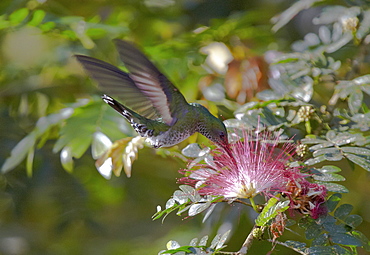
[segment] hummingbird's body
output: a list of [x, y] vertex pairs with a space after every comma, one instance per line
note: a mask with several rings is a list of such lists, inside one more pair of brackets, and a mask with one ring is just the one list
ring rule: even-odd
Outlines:
[[129, 122], [138, 134], [146, 138], [155, 148], [172, 146], [182, 141], [197, 131], [226, 150], [228, 146], [227, 132], [223, 123], [209, 112], [206, 108], [199, 104], [193, 103], [189, 104], [178, 90], [141, 52], [128, 42], [115, 40], [121, 59], [130, 73], [126, 73], [114, 66], [100, 60], [85, 56], [78, 55], [76, 56], [79, 61], [91, 76], [99, 83], [99, 87], [104, 91], [114, 94], [122, 100], [123, 104], [119, 102], [107, 95], [103, 95], [102, 99], [129, 121]]

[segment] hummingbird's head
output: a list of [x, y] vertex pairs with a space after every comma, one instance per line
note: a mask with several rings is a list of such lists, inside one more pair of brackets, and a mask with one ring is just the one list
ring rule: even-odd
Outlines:
[[208, 124], [206, 128], [202, 130], [201, 128], [200, 133], [205, 136], [209, 139], [219, 147], [228, 152], [229, 148], [228, 136], [226, 128], [223, 122], [217, 118], [215, 117], [213, 118], [215, 119], [211, 122], [206, 123]]
[[227, 131], [225, 126], [223, 122], [219, 119], [213, 115], [203, 106], [199, 104], [192, 104], [197, 110], [199, 115], [197, 120], [198, 124], [196, 131], [205, 136], [219, 147], [223, 149], [225, 152], [229, 152], [230, 150]]

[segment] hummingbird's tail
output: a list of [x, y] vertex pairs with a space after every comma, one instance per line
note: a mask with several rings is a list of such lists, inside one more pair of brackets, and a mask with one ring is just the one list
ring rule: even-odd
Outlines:
[[134, 122], [132, 114], [128, 111], [128, 109], [124, 107], [124, 106], [114, 99], [110, 97], [109, 96], [104, 94], [102, 97], [103, 101], [109, 105], [124, 117], [132, 124]]
[[103, 101], [109, 105], [124, 117], [128, 120], [131, 125], [135, 130], [135, 131], [143, 137], [149, 137], [153, 136], [153, 131], [152, 129], [148, 129], [146, 125], [139, 122], [141, 121], [137, 119], [141, 117], [133, 111], [127, 108], [117, 101], [109, 96], [104, 94], [102, 97]]

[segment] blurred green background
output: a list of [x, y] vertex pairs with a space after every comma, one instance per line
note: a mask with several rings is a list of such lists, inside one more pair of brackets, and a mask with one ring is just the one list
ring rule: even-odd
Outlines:
[[[306, 21], [316, 12], [308, 11], [301, 14], [276, 34], [271, 33], [270, 19], [291, 5], [293, 1], [258, 0], [253, 1], [231, 0], [130, 0], [84, 0], [80, 1], [60, 0], [1, 0], [0, 5], [0, 131], [0, 165], [4, 162], [16, 144], [26, 135], [32, 131], [39, 118], [58, 111], [81, 99], [92, 99], [103, 105], [94, 95], [99, 95], [95, 85], [85, 74], [74, 58], [73, 54], [90, 55], [114, 64], [119, 64], [117, 54], [111, 41], [116, 37], [133, 41], [142, 48], [179, 88], [190, 102], [204, 99], [201, 92], [202, 82], [208, 85], [221, 77], [210, 77], [202, 64], [206, 57], [199, 50], [213, 41], [225, 42], [236, 57], [259, 57], [268, 50], [289, 50], [290, 43], [303, 37], [307, 32], [315, 31], [315, 27]], [[253, 213], [242, 207], [226, 205], [222, 208], [218, 206], [215, 216], [202, 225], [200, 216], [184, 219], [173, 214], [166, 218], [163, 222], [150, 220], [158, 205], [163, 205], [177, 188], [176, 179], [180, 177], [178, 170], [187, 165], [180, 157], [172, 156], [147, 148], [140, 150], [138, 160], [134, 163], [132, 178], [127, 178], [124, 174], [106, 181], [96, 170], [89, 150], [80, 158], [75, 160], [73, 172], [64, 171], [59, 154], [52, 151], [58, 135], [58, 127], [53, 127], [39, 141], [35, 151], [32, 173], [24, 161], [12, 171], [0, 176], [0, 254], [157, 254], [170, 239], [177, 240], [184, 246], [193, 238], [209, 234], [211, 239], [219, 231], [225, 231], [232, 228], [232, 237], [226, 250], [234, 251], [239, 248], [252, 226]], [[344, 197], [344, 202], [349, 201], [356, 207], [354, 213], [360, 214], [365, 221], [358, 229], [369, 237], [370, 231], [369, 175], [362, 169], [352, 170], [343, 162], [343, 175], [348, 179], [344, 185], [352, 192]], [[266, 254], [271, 248], [271, 244], [257, 242], [250, 254]], [[117, 127], [112, 126], [111, 140], [120, 139]], [[275, 253], [280, 254], [296, 254], [282, 247], [277, 247]], [[232, 110], [220, 109], [224, 118], [232, 117]], [[186, 141], [171, 150], [178, 151], [185, 146]], [[305, 240], [292, 233], [286, 238]], [[200, 28], [209, 29], [200, 34]]]

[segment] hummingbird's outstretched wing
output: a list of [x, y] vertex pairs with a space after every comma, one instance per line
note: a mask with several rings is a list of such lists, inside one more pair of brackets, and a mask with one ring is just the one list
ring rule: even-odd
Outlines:
[[116, 96], [122, 100], [122, 103], [134, 111], [147, 118], [152, 120], [160, 118], [160, 114], [153, 106], [149, 99], [136, 85], [129, 75], [116, 67], [103, 61], [91, 57], [80, 55], [75, 55], [75, 56], [90, 76], [98, 82], [99, 86], [103, 92]]
[[187, 103], [184, 97], [172, 83], [168, 80], [166, 76], [162, 74], [146, 56], [132, 44], [126, 41], [116, 39], [114, 40], [121, 59], [130, 73], [129, 74], [130, 78], [135, 82], [135, 84], [140, 90], [150, 101], [164, 122], [169, 125], [173, 125], [177, 120], [187, 104]]

